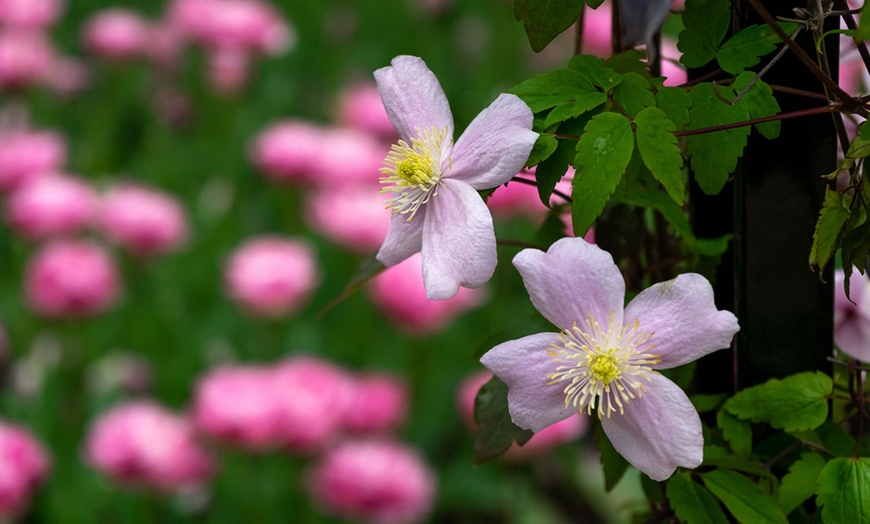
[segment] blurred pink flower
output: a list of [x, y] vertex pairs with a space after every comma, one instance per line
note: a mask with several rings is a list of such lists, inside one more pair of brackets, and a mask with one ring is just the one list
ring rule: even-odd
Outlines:
[[309, 226], [316, 232], [342, 247], [359, 253], [372, 253], [377, 251], [386, 237], [390, 224], [390, 213], [384, 209], [383, 196], [366, 185], [339, 185], [333, 188], [327, 187], [319, 188], [308, 194], [305, 200], [305, 219]]
[[136, 401], [117, 406], [102, 415], [93, 423], [87, 436], [85, 451], [87, 461], [93, 467], [120, 483], [170, 490], [204, 482], [211, 476], [215, 468], [212, 460], [195, 439], [194, 431], [189, 421], [152, 402], [146, 401]]
[[346, 88], [341, 92], [338, 104], [338, 118], [341, 124], [350, 127], [355, 128], [392, 141], [396, 139], [396, 132], [383, 106], [376, 84], [372, 83], [361, 83]]
[[211, 370], [198, 380], [194, 397], [192, 418], [199, 431], [214, 438], [253, 450], [269, 449], [277, 446], [280, 442], [279, 399], [277, 395], [275, 373], [272, 367], [245, 365], [228, 365]]
[[398, 56], [387, 66], [374, 73], [386, 111], [402, 139], [394, 145], [384, 162], [382, 191], [393, 195], [387, 202], [392, 212], [390, 231], [377, 256], [378, 261], [392, 267], [418, 251], [422, 254], [423, 278], [428, 298], [445, 300], [455, 295], [460, 287], [473, 288], [481, 286], [491, 278], [497, 263], [496, 245], [491, 214], [477, 191], [496, 187], [506, 182], [520, 170], [527, 159], [537, 136], [532, 128], [532, 113], [526, 104], [515, 95], [502, 94], [473, 120], [455, 143], [453, 118], [448, 101], [437, 79], [420, 57]]
[[319, 282], [319, 272], [312, 248], [306, 243], [300, 240], [271, 236], [261, 236], [248, 240], [234, 251], [229, 260], [225, 274], [226, 285], [230, 298], [243, 308], [259, 316], [278, 318], [294, 313], [305, 303]]
[[56, 55], [47, 73], [42, 79], [46, 86], [56, 94], [61, 96], [68, 97], [76, 94], [85, 89], [88, 85], [90, 81], [90, 71], [83, 61], [77, 58], [60, 56]]
[[274, 182], [287, 182], [313, 183], [321, 154], [320, 150], [324, 142], [325, 131], [319, 125], [299, 120], [282, 120], [272, 124], [255, 137], [249, 149], [249, 156], [254, 166]]
[[305, 356], [295, 356], [278, 363], [274, 371], [275, 388], [272, 393], [277, 400], [280, 437], [283, 444], [293, 453], [306, 454], [324, 449], [339, 437], [343, 428], [344, 418], [352, 390], [350, 379], [345, 371], [326, 361], [317, 358]]
[[35, 31], [13, 30], [0, 30], [0, 88], [11, 91], [26, 89], [41, 83], [48, 74], [53, 63], [55, 52], [51, 44], [44, 34]]
[[670, 86], [677, 86], [687, 83], [687, 71], [680, 65], [679, 60], [681, 53], [677, 47], [676, 43], [673, 39], [663, 36], [661, 40], [661, 75], [667, 78], [663, 85]]
[[862, 274], [854, 267], [850, 279], [850, 293], [851, 301], [846, 296], [844, 287], [845, 281], [845, 273], [840, 268], [835, 272], [834, 293], [834, 342], [842, 351], [851, 357], [866, 362], [870, 362], [870, 279], [866, 274]]
[[87, 21], [83, 30], [83, 38], [85, 46], [91, 53], [112, 60], [129, 60], [143, 57], [146, 53], [149, 45], [150, 33], [149, 23], [136, 11], [121, 7], [112, 7], [98, 12]]
[[322, 140], [317, 150], [318, 154], [312, 183], [329, 188], [351, 184], [366, 184], [376, 189], [381, 175], [380, 169], [383, 164], [383, 160], [389, 150], [389, 146], [383, 144], [371, 134], [348, 128], [326, 128], [322, 136]]
[[0, 25], [29, 29], [45, 29], [55, 23], [63, 12], [64, 0], [0, 0]]
[[[586, 416], [571, 417], [550, 426], [534, 434], [530, 440], [522, 446], [514, 443], [503, 456], [506, 460], [521, 461], [530, 459], [544, 454], [569, 442], [575, 441], [588, 431], [589, 422]], [[475, 431], [474, 409], [475, 399], [480, 388], [494, 376], [489, 371], [481, 371], [465, 378], [459, 386], [456, 398], [458, 411], [463, 421], [471, 431]]]
[[[548, 209], [541, 201], [536, 186], [512, 180], [506, 185], [497, 187], [493, 193], [485, 202], [492, 213], [494, 219], [507, 219], [520, 215], [535, 218], [541, 218], [547, 213]], [[530, 181], [535, 181], [534, 171], [524, 169], [517, 176]]]
[[407, 384], [398, 378], [389, 374], [367, 372], [352, 378], [350, 400], [344, 419], [344, 427], [349, 432], [359, 434], [384, 433], [398, 429], [406, 418], [408, 407], [408, 397]]
[[276, 10], [269, 3], [257, 0], [173, 0], [169, 7], [169, 20], [179, 33], [191, 41], [209, 48], [231, 48], [252, 52], [268, 54], [278, 54], [291, 48], [295, 40], [295, 35], [292, 29]]
[[109, 190], [104, 197], [100, 210], [99, 226], [108, 239], [134, 254], [141, 256], [155, 256], [179, 249], [187, 239], [188, 231], [187, 222], [182, 204], [173, 194], [142, 186], [130, 185], [118, 185]]
[[409, 334], [422, 336], [439, 331], [460, 314], [481, 304], [485, 295], [482, 289], [460, 288], [456, 294], [446, 300], [435, 300], [427, 298], [422, 276], [422, 258], [418, 252], [398, 264], [387, 269], [372, 280], [368, 287], [373, 302], [391, 321], [399, 329]]
[[26, 184], [11, 193], [6, 203], [5, 218], [11, 228], [26, 238], [35, 239], [55, 235], [72, 233], [90, 225], [95, 215], [97, 204], [97, 198], [93, 189], [83, 181], [70, 177], [58, 175], [42, 176]]
[[30, 260], [26, 269], [24, 286], [26, 298], [30, 308], [40, 315], [52, 317], [77, 317], [98, 314], [110, 307], [115, 301], [119, 293], [119, 285], [118, 276], [113, 262], [107, 252], [99, 245], [87, 241], [57, 240], [46, 245]]
[[48, 131], [40, 131], [24, 129], [12, 129], [8, 130], [0, 130], [0, 191], [7, 191], [15, 188], [36, 177], [60, 171], [66, 162], [67, 148], [65, 141], [59, 134]]
[[5, 520], [19, 516], [26, 510], [31, 496], [39, 484], [43, 482], [48, 473], [50, 465], [49, 457], [42, 446], [29, 431], [22, 427], [6, 422], [0, 422], [0, 518]]
[[389, 440], [361, 440], [344, 442], [327, 452], [308, 474], [307, 479], [308, 491], [324, 512], [339, 518], [356, 520], [376, 524], [406, 524], [422, 521], [432, 509], [435, 495], [436, 483], [434, 474], [415, 449], [404, 444]]
[[220, 48], [207, 52], [207, 75], [210, 86], [216, 91], [223, 94], [233, 94], [242, 90], [247, 83], [248, 79], [251, 59], [249, 53], [236, 48]]
[[612, 6], [608, 0], [595, 9], [586, 6], [583, 16], [583, 31], [582, 52], [603, 58], [608, 58], [613, 55], [612, 28]]

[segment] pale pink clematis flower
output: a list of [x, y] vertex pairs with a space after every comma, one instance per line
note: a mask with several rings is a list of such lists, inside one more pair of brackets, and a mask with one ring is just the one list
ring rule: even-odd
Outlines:
[[148, 401], [133, 401], [115, 407], [100, 416], [90, 428], [85, 446], [85, 451], [88, 463], [114, 480], [123, 483], [172, 490], [204, 482], [214, 473], [215, 466], [211, 458], [196, 440], [192, 425], [185, 417], [173, 413], [158, 404]]
[[0, 519], [12, 522], [26, 510], [32, 494], [40, 483], [44, 481], [50, 467], [50, 460], [45, 450], [29, 431], [22, 427], [5, 421], [0, 421]]
[[327, 452], [308, 474], [307, 480], [308, 490], [316, 502], [325, 512], [338, 517], [375, 524], [409, 524], [422, 521], [432, 509], [435, 492], [435, 477], [431, 469], [414, 449], [393, 440], [350, 440], [342, 443]]
[[437, 79], [420, 57], [400, 56], [393, 59], [391, 66], [380, 69], [374, 73], [386, 111], [401, 138], [384, 160], [382, 192], [393, 193], [387, 204], [393, 214], [389, 233], [376, 258], [386, 266], [393, 266], [417, 252], [422, 252], [423, 275], [427, 296], [432, 299], [446, 299], [456, 294], [460, 287], [479, 287], [491, 278], [497, 263], [496, 245], [491, 215], [476, 190], [493, 188], [506, 182], [521, 170], [538, 135], [531, 130], [533, 117], [527, 105], [514, 95], [502, 94], [473, 120], [461, 137], [453, 144], [453, 117], [446, 97]]
[[834, 317], [834, 340], [837, 346], [846, 354], [856, 359], [866, 362], [870, 362], [870, 278], [853, 268], [850, 280], [850, 293], [851, 301], [846, 296], [844, 287], [845, 279], [845, 273], [838, 269], [835, 274]]
[[616, 449], [630, 463], [656, 481], [669, 478], [678, 466], [694, 469], [703, 461], [703, 439], [700, 418], [683, 390], [656, 371], [681, 365], [728, 346], [739, 327], [734, 314], [716, 309], [712, 288], [704, 276], [688, 273], [646, 289], [624, 307], [625, 286], [621, 273], [608, 253], [580, 238], [564, 238], [554, 243], [546, 253], [533, 249], [522, 250], [513, 260], [537, 310], [562, 331], [558, 333], [540, 333], [498, 345], [485, 354], [480, 361], [509, 386], [508, 405], [514, 424], [536, 432], [582, 411], [589, 413], [596, 407], [603, 429]]

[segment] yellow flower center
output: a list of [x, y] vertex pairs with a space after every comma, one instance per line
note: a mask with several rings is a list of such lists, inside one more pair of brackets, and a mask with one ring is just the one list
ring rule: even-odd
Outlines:
[[660, 356], [647, 353], [653, 346], [646, 344], [653, 334], [640, 331], [638, 321], [625, 325], [614, 325], [614, 315], [612, 311], [608, 323], [604, 330], [590, 314], [581, 329], [576, 323], [569, 329], [559, 334], [559, 341], [548, 348], [548, 353], [559, 366], [548, 377], [548, 385], [564, 383], [565, 403], [581, 412], [585, 410], [589, 415], [596, 406], [600, 417], [610, 417], [614, 412], [624, 413], [624, 407], [630, 400], [641, 397], [646, 391], [644, 381], [650, 381], [649, 375], [654, 372], [650, 366], [660, 362]]
[[[407, 214], [410, 221], [419, 208], [430, 200], [437, 192], [437, 186], [442, 177], [443, 153], [452, 140], [447, 137], [448, 129], [431, 127], [417, 131], [417, 138], [412, 138], [410, 146], [404, 139], [393, 145], [384, 162], [385, 167], [381, 168], [381, 183], [386, 184], [380, 192], [393, 194], [392, 198], [388, 199], [386, 207], [396, 214]], [[449, 159], [446, 160], [447, 167], [449, 170]]]

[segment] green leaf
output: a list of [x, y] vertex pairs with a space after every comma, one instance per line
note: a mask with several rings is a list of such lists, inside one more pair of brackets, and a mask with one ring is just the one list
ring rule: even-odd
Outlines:
[[530, 156], [526, 164], [526, 167], [534, 166], [546, 159], [555, 152], [558, 144], [557, 140], [553, 135], [541, 133], [538, 136], [530, 154]]
[[690, 400], [698, 413], [704, 413], [719, 408], [726, 399], [726, 394], [696, 394], [689, 396]]
[[700, 68], [715, 58], [719, 49], [719, 45], [729, 29], [731, 14], [731, 5], [730, 0], [686, 0], [685, 5], [685, 10], [682, 16], [684, 27], [678, 38], [678, 49], [683, 53], [680, 60], [687, 68]]
[[[730, 174], [736, 168], [737, 160], [743, 153], [750, 130], [749, 125], [725, 130], [686, 136], [686, 151], [690, 158], [690, 163], [699, 186], [706, 194], [717, 194], [725, 184]], [[749, 117], [748, 111], [741, 105], [732, 105], [720, 99], [711, 83], [701, 83], [694, 87], [690, 94], [693, 106], [689, 113], [691, 119], [687, 129], [694, 130], [747, 121]], [[719, 94], [726, 97], [730, 100], [734, 98], [733, 92], [722, 86], [718, 86]]]
[[719, 237], [711, 238], [700, 238], [696, 239], [695, 250], [699, 255], [708, 256], [721, 256], [726, 252], [733, 237], [730, 233]]
[[662, 215], [680, 236], [692, 239], [694, 237], [686, 212], [670, 198], [659, 190], [653, 190], [640, 186], [632, 186], [626, 194], [617, 196], [613, 198], [618, 202], [639, 207], [646, 207], [654, 209]]
[[515, 0], [514, 9], [517, 20], [522, 21], [530, 42], [531, 48], [536, 52], [543, 50], [553, 39], [564, 31], [576, 21], [584, 7], [584, 2], [580, 0]]
[[[740, 99], [739, 104], [746, 109], [751, 119], [758, 119], [775, 115], [780, 112], [780, 108], [769, 85], [758, 79], [752, 86]], [[758, 124], [754, 126], [765, 138], [772, 140], [779, 136], [781, 121], [776, 120]], [[738, 76], [732, 87], [735, 92], [740, 93], [755, 80], [756, 75], [752, 72], [744, 72]]]
[[604, 104], [607, 100], [607, 94], [596, 90], [589, 84], [590, 91], [580, 88], [576, 90], [574, 99], [570, 101], [562, 103], [553, 108], [545, 120], [545, 128], [550, 126], [579, 116], [584, 113]]
[[690, 96], [685, 90], [676, 87], [664, 86], [658, 88], [655, 95], [656, 101], [656, 105], [659, 109], [663, 110], [669, 119], [677, 124], [681, 127], [686, 125], [689, 121], [689, 109], [692, 103]]
[[725, 506], [738, 521], [743, 524], [787, 524], [788, 520], [774, 499], [746, 477], [732, 471], [723, 469], [717, 469], [701, 475], [705, 485]]
[[655, 106], [655, 99], [651, 89], [651, 84], [641, 76], [635, 73], [628, 73], [623, 76], [623, 81], [613, 88], [613, 99], [616, 104], [631, 117], [633, 118], [641, 111], [647, 108]]
[[494, 377], [482, 387], [477, 394], [475, 401], [474, 416], [477, 427], [474, 436], [474, 464], [481, 464], [499, 456], [509, 449], [515, 441], [521, 444], [526, 442], [532, 437], [532, 432], [520, 428], [512, 423], [508, 409], [507, 399], [508, 387], [498, 377]]
[[683, 177], [682, 167], [683, 163], [680, 149], [676, 146], [677, 140], [673, 133], [676, 129], [676, 125], [668, 119], [663, 111], [654, 107], [648, 107], [637, 114], [634, 120], [637, 136], [637, 146], [642, 159], [653, 175], [662, 185], [673, 200], [679, 205], [683, 205], [685, 198], [685, 183]]
[[857, 42], [855, 43], [860, 43], [863, 41], [870, 40], [870, 3], [865, 2], [862, 9], [862, 14], [860, 18], [860, 22], [858, 27]]
[[549, 108], [577, 100], [578, 96], [582, 97], [595, 89], [590, 81], [580, 73], [569, 69], [558, 69], [531, 78], [514, 87], [509, 92], [519, 97], [529, 106], [533, 113], [537, 113]]
[[648, 80], [652, 78], [648, 69], [648, 65], [645, 59], [645, 53], [632, 49], [612, 56], [605, 61], [605, 65], [620, 74], [635, 73]]
[[595, 423], [594, 436], [597, 443], [605, 479], [605, 490], [609, 493], [620, 481], [629, 467], [629, 463], [617, 452], [604, 432], [600, 423]]
[[575, 160], [576, 173], [573, 180], [572, 194], [573, 198], [572, 210], [573, 224], [575, 235], [583, 236], [601, 213], [620, 181], [631, 158], [634, 147], [634, 137], [629, 120], [621, 114], [607, 112], [596, 115], [589, 121], [577, 146], [577, 154]]
[[702, 466], [707, 467], [717, 467], [744, 472], [751, 475], [773, 479], [774, 477], [770, 471], [759, 465], [757, 461], [746, 458], [736, 456], [724, 447], [709, 444], [704, 446], [704, 458]]
[[[576, 153], [577, 140], [557, 139], [557, 147], [553, 154], [537, 166], [535, 173], [539, 196], [543, 204], [549, 207], [552, 193], [558, 183], [566, 173], [569, 165], [573, 164]], [[587, 114], [579, 118], [562, 123], [557, 131], [566, 135], [581, 135], [591, 116]]]
[[832, 392], [833, 382], [829, 376], [820, 372], [803, 372], [781, 379], [772, 379], [763, 384], [742, 390], [725, 403], [724, 409], [737, 417], [755, 422], [765, 422], [778, 429], [783, 429], [788, 432], [798, 431], [816, 428], [824, 422], [828, 414], [828, 398]]
[[818, 477], [817, 504], [822, 507], [822, 521], [831, 524], [860, 523], [870, 522], [870, 459], [850, 457], [833, 459], [824, 467]]
[[715, 498], [711, 495], [709, 491], [699, 484], [693, 481], [688, 473], [683, 472], [673, 475], [667, 482], [667, 495], [670, 506], [681, 523], [688, 524], [727, 524], [728, 520]]
[[612, 69], [606, 66], [603, 59], [589, 55], [576, 55], [569, 60], [568, 65], [569, 70], [576, 71], [582, 75], [594, 85], [600, 88], [604, 91], [608, 91], [618, 85], [622, 80], [622, 75], [618, 74]]
[[[721, 46], [716, 57], [721, 68], [727, 72], [736, 75], [760, 63], [760, 57], [768, 54], [775, 50], [781, 40], [768, 24], [762, 25], [753, 25], [746, 27], [730, 38]], [[783, 23], [779, 25], [788, 33], [793, 32], [797, 24], [791, 23]]]
[[816, 490], [817, 479], [825, 464], [825, 460], [821, 455], [811, 452], [805, 452], [791, 466], [788, 473], [783, 476], [778, 492], [778, 501], [786, 514], [790, 513], [813, 495]]
[[752, 445], [752, 433], [750, 425], [745, 421], [741, 420], [724, 410], [720, 410], [717, 415], [717, 425], [722, 430], [724, 439], [729, 442], [733, 451], [740, 457], [746, 457], [751, 453]]
[[826, 187], [825, 199], [813, 236], [813, 241], [809, 259], [809, 265], [818, 267], [822, 272], [838, 248], [844, 228], [851, 215], [849, 207], [849, 197], [830, 189]]

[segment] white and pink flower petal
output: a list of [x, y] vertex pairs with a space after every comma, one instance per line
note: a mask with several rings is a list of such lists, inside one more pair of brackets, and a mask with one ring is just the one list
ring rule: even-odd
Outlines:
[[390, 66], [379, 69], [374, 74], [385, 109], [396, 130], [405, 141], [410, 143], [411, 139], [418, 136], [418, 130], [429, 128], [446, 129], [446, 135], [452, 138], [454, 129], [452, 114], [445, 94], [438, 80], [421, 58], [403, 55], [393, 59]]
[[460, 286], [471, 288], [480, 287], [491, 278], [497, 263], [496, 245], [492, 219], [488, 209], [478, 193], [469, 185], [459, 180], [442, 180], [437, 193], [426, 206], [422, 243], [423, 277], [428, 299], [448, 299], [456, 294]]
[[739, 330], [737, 319], [731, 312], [718, 310], [714, 302], [713, 290], [707, 279], [700, 275], [691, 273], [681, 275], [672, 280], [656, 284], [637, 295], [626, 307], [624, 317], [627, 323], [639, 321], [639, 329], [651, 335], [648, 344], [641, 347], [643, 351], [660, 357], [660, 362], [650, 367], [657, 369], [667, 369], [687, 363], [720, 349], [729, 347], [733, 337]]
[[557, 365], [548, 354], [547, 350], [550, 345], [559, 342], [558, 333], [539, 333], [503, 343], [494, 347], [481, 357], [480, 362], [509, 386], [508, 400], [509, 410], [513, 423], [522, 428], [536, 432], [578, 413], [576, 409], [566, 405], [564, 388], [557, 385], [548, 386], [548, 376], [556, 370]]
[[478, 190], [496, 187], [507, 182], [522, 169], [539, 134], [531, 131], [533, 116], [528, 106], [520, 98], [510, 94], [502, 94], [474, 119], [456, 143], [451, 154], [451, 170], [444, 176], [464, 181]]
[[419, 212], [409, 220], [407, 214], [393, 214], [387, 235], [376, 257], [378, 261], [389, 267], [398, 264], [412, 255], [421, 251], [423, 228], [425, 212]]
[[575, 322], [582, 325], [591, 316], [600, 324], [607, 325], [612, 314], [614, 324], [621, 324], [625, 289], [623, 277], [614, 263], [610, 254], [596, 246], [575, 238], [563, 238], [554, 243], [546, 253], [535, 249], [524, 249], [512, 260], [522, 277], [533, 304], [542, 315], [563, 331], [570, 329]]
[[647, 385], [647, 393], [626, 404], [624, 413], [602, 418], [602, 427], [616, 450], [631, 464], [654, 480], [661, 481], [670, 477], [677, 467], [694, 468], [703, 462], [703, 439], [701, 422], [696, 410], [684, 392], [674, 383], [660, 374], [650, 373]]

